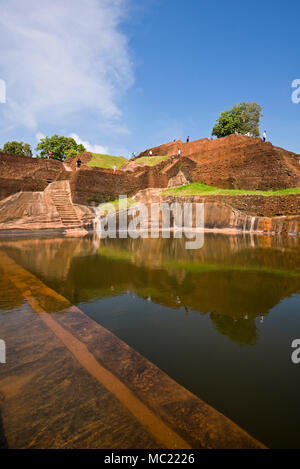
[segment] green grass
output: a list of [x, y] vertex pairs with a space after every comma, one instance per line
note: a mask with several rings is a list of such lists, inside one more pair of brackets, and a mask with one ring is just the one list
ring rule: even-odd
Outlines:
[[99, 250], [98, 251], [100, 255], [107, 258], [111, 260], [120, 261], [130, 262], [134, 260], [135, 256], [135, 254], [131, 252], [122, 250], [118, 251], [114, 249], [109, 248], [100, 246]]
[[196, 262], [178, 261], [163, 261], [163, 266], [169, 269], [182, 270], [193, 273], [200, 274], [216, 272], [245, 272], [243, 273], [252, 272], [268, 274], [285, 277], [293, 277], [300, 278], [300, 272], [293, 271], [289, 271], [273, 268], [261, 266], [242, 265], [238, 265], [208, 264]]
[[[265, 266], [255, 265], [242, 265], [212, 264], [208, 264], [200, 262], [195, 262], [180, 260], [172, 261], [166, 260], [161, 262], [161, 267], [170, 270], [183, 270], [195, 274], [204, 274], [218, 272], [223, 272], [258, 273], [290, 278], [300, 278], [300, 272], [279, 269]], [[105, 247], [99, 247], [99, 254], [114, 261], [134, 262], [136, 256], [134, 252]], [[145, 294], [148, 292], [145, 288]]]
[[[104, 215], [114, 211], [118, 211], [119, 209], [119, 199], [117, 199], [112, 201], [104, 203], [99, 206], [99, 213], [100, 215]], [[135, 200], [131, 198], [127, 198], [127, 208], [129, 208], [133, 206], [136, 202]]]
[[174, 188], [168, 189], [161, 194], [165, 196], [171, 195], [181, 197], [179, 196], [210, 195], [251, 195], [274, 196], [289, 195], [296, 194], [300, 194], [300, 187], [294, 188], [275, 190], [264, 191], [258, 190], [247, 190], [227, 189], [223, 189], [216, 187], [210, 186], [200, 183], [195, 182], [188, 185], [178, 187]]
[[136, 159], [134, 163], [138, 165], [149, 166], [154, 166], [159, 163], [167, 160], [171, 158], [168, 156], [156, 156], [148, 157], [150, 156], [145, 156], [137, 159]]
[[92, 167], [96, 167], [109, 169], [113, 169], [114, 165], [119, 169], [123, 166], [128, 163], [128, 161], [125, 157], [100, 154], [93, 154], [93, 156], [91, 160], [88, 164], [88, 166]]

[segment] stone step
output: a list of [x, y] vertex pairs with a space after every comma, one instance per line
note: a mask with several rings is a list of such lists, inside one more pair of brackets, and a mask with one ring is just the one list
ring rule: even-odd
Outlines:
[[62, 210], [58, 211], [63, 215], [66, 216], [70, 215], [68, 216], [73, 216], [77, 218], [77, 214], [73, 212], [69, 211], [60, 211]]
[[62, 221], [69, 222], [79, 222], [79, 220], [77, 218], [73, 217], [69, 218], [71, 217], [61, 217]]
[[62, 224], [66, 226], [81, 226], [81, 224], [77, 222], [63, 221]]
[[61, 189], [57, 189], [51, 193], [51, 197], [54, 204], [60, 217], [61, 221], [64, 226], [72, 227], [73, 228], [78, 227], [78, 228], [82, 226], [81, 220], [79, 219], [77, 214], [72, 204], [69, 192]]
[[66, 219], [69, 218], [78, 219], [77, 215], [73, 213], [69, 214], [71, 213], [67, 214], [69, 213], [62, 213], [60, 212], [61, 217], [66, 218]]

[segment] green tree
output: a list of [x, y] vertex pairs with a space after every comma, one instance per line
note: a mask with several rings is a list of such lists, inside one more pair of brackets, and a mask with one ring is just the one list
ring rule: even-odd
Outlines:
[[23, 156], [32, 157], [32, 152], [30, 144], [24, 143], [23, 141], [19, 142], [15, 141], [10, 141], [12, 142], [6, 142], [3, 147], [2, 152], [5, 153], [15, 155]]
[[245, 102], [234, 105], [229, 111], [222, 112], [213, 129], [212, 134], [219, 138], [227, 136], [232, 134], [236, 131], [242, 134], [250, 133], [257, 137], [260, 135], [260, 120], [263, 115], [262, 112], [262, 107], [258, 104], [254, 102], [249, 103]]
[[78, 155], [78, 153], [82, 153], [83, 152], [79, 152], [73, 148], [68, 150], [67, 150], [65, 154], [66, 155], [66, 159], [70, 158], [74, 156]]
[[52, 152], [52, 158], [63, 161], [68, 157], [85, 152], [86, 151], [85, 147], [81, 144], [78, 145], [75, 140], [71, 137], [66, 137], [55, 134], [51, 137], [42, 138], [36, 148], [39, 153], [38, 157], [43, 158], [47, 158], [50, 152]]

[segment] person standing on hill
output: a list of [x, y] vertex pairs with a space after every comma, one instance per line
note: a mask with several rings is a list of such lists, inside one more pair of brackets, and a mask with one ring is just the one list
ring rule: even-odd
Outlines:
[[181, 151], [179, 148], [178, 150], [178, 153], [177, 156], [179, 160], [181, 155]]
[[172, 154], [171, 159], [171, 164], [173, 164], [174, 156]]
[[49, 154], [48, 159], [52, 158], [52, 154], [53, 155], [51, 151], [49, 151]]
[[113, 174], [116, 174], [117, 170], [117, 168], [115, 164], [113, 167]]
[[187, 143], [189, 143], [190, 139], [189, 135], [186, 140]]
[[152, 150], [150, 150], [149, 155], [151, 158], [152, 154]]
[[265, 130], [263, 134], [263, 141], [266, 142], [267, 135], [266, 130]]
[[76, 169], [79, 170], [81, 166], [82, 162], [79, 158], [76, 162]]

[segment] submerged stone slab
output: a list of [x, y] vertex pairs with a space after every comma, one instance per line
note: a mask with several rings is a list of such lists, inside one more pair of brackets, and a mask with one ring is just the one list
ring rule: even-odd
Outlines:
[[0, 262], [6, 277], [27, 302], [20, 310], [0, 317], [0, 327], [8, 345], [8, 363], [0, 368], [0, 382], [1, 440], [4, 446], [14, 448], [235, 448], [263, 448], [263, 446], [231, 421], [178, 384], [163, 372], [107, 330], [90, 319], [84, 313], [15, 262], [0, 250]]

